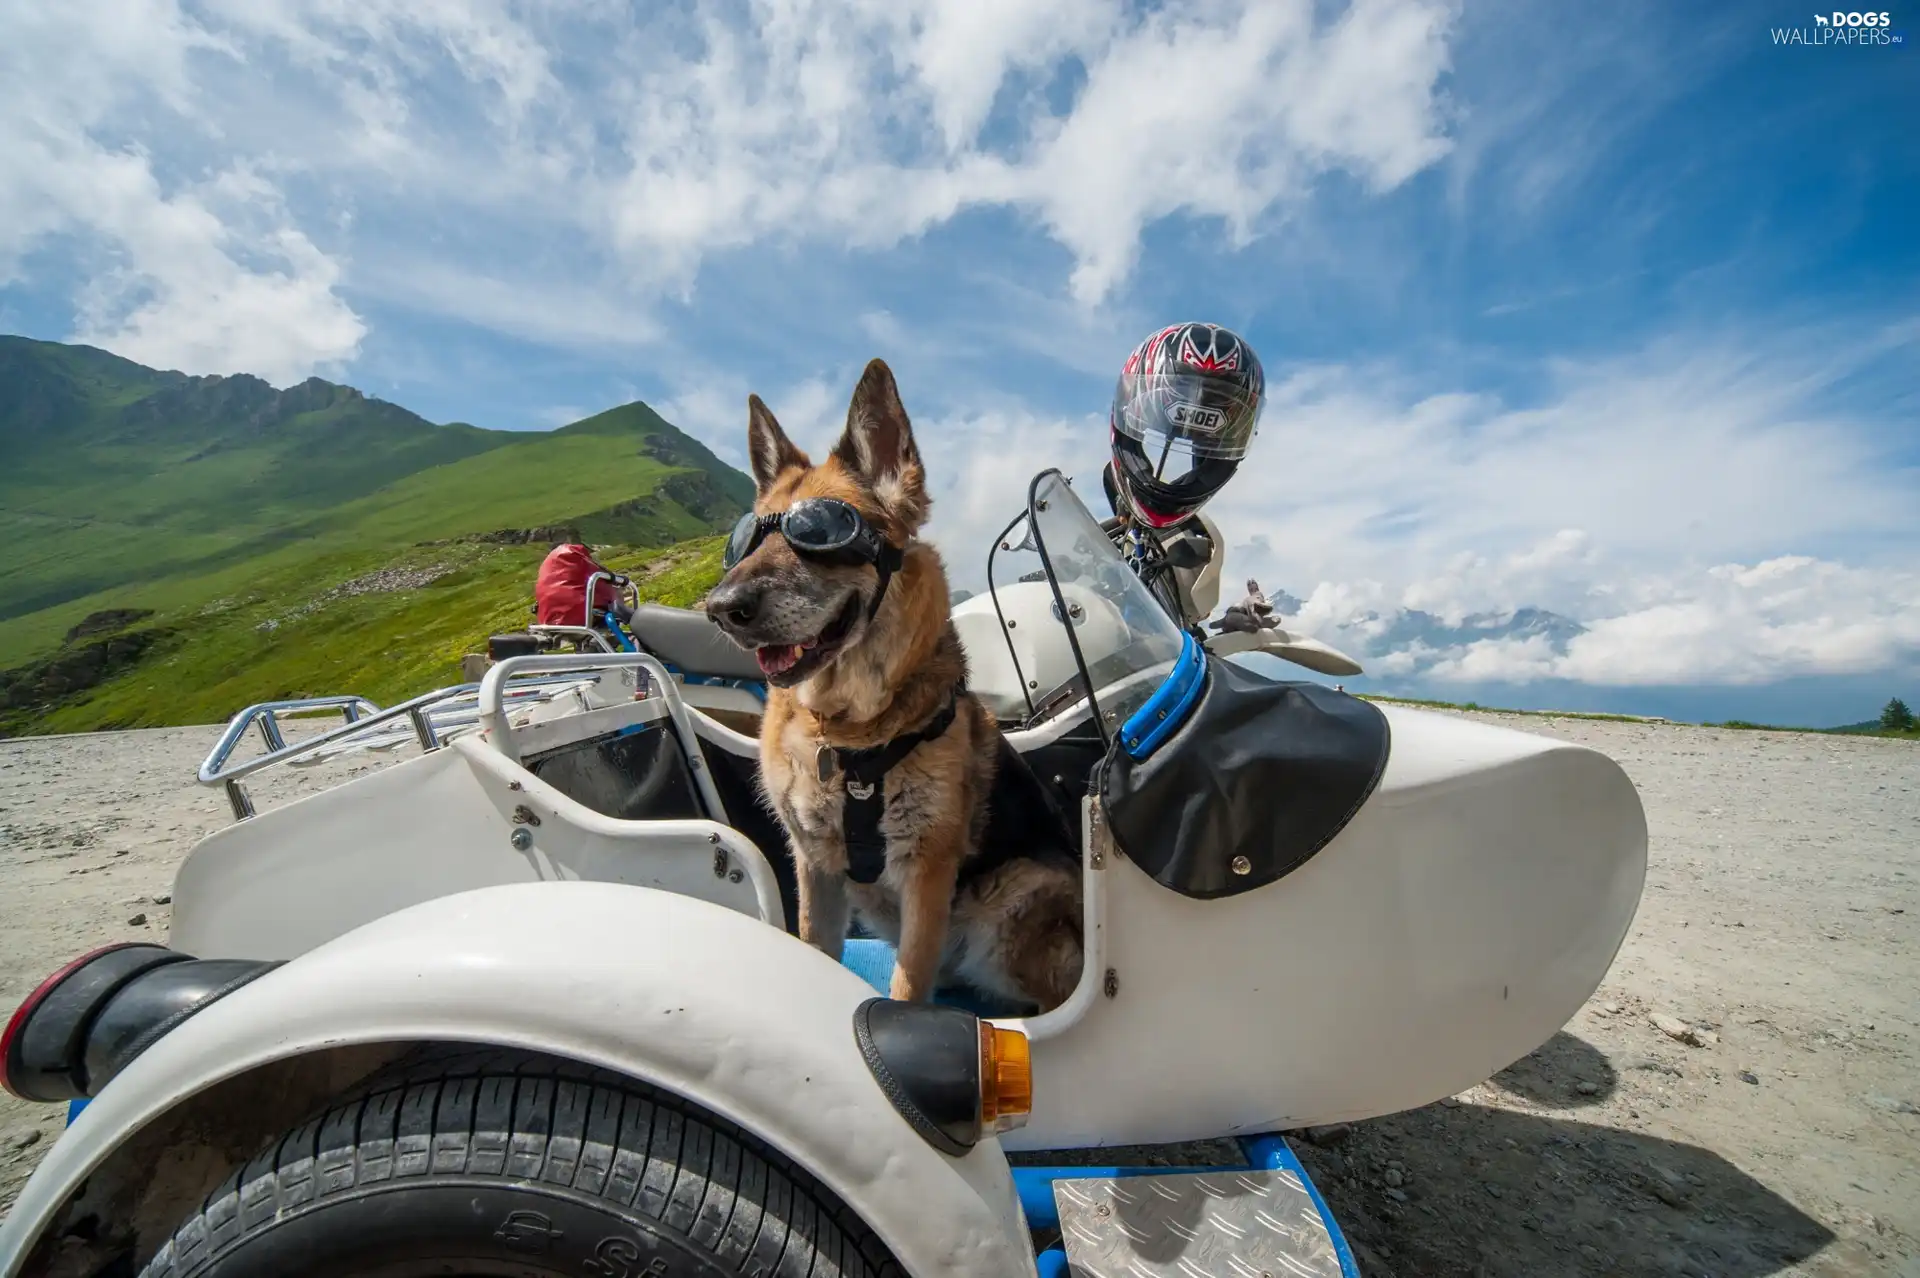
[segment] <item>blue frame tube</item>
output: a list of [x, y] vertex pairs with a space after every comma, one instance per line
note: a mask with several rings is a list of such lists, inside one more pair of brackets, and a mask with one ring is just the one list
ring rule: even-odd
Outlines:
[[1038, 1278], [1071, 1278], [1066, 1252], [1058, 1248], [1051, 1248], [1037, 1256], [1037, 1270]]
[[1198, 700], [1206, 681], [1207, 669], [1203, 651], [1190, 632], [1182, 632], [1182, 650], [1167, 678], [1146, 703], [1129, 718], [1120, 730], [1121, 741], [1128, 754], [1137, 761], [1147, 759], [1182, 725]]
[[[1238, 1143], [1247, 1161], [1236, 1166], [1096, 1167], [1013, 1167], [1012, 1172], [1018, 1196], [1030, 1230], [1059, 1229], [1059, 1217], [1053, 1193], [1055, 1180], [1222, 1173], [1252, 1169], [1288, 1171], [1300, 1179], [1327, 1228], [1344, 1278], [1360, 1278], [1360, 1272], [1350, 1247], [1319, 1190], [1282, 1135], [1272, 1133], [1240, 1138]], [[1061, 1251], [1056, 1268], [1048, 1268], [1055, 1250], [1039, 1256], [1041, 1278], [1067, 1278], [1066, 1257]]]

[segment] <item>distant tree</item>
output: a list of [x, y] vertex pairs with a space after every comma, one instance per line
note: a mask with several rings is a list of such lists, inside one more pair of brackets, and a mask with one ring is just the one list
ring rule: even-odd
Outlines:
[[1889, 701], [1882, 711], [1879, 722], [1883, 729], [1891, 731], [1913, 731], [1917, 725], [1916, 717], [1904, 701], [1896, 697]]

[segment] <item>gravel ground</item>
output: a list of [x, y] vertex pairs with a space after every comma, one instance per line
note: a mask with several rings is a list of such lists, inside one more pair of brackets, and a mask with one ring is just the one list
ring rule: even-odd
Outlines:
[[[1434, 1106], [1361, 1124], [1309, 1133], [1295, 1142], [1371, 1275], [1920, 1275], [1920, 837], [1920, 747], [1899, 741], [1490, 715], [1481, 717], [1595, 746], [1622, 762], [1644, 797], [1653, 838], [1647, 892], [1627, 943], [1602, 989], [1550, 1044], [1478, 1087]], [[223, 797], [190, 782], [215, 730], [181, 729], [0, 742], [0, 1009], [9, 1008], [46, 973], [84, 949], [120, 938], [165, 938], [172, 875], [183, 851], [229, 818]], [[10, 1203], [62, 1124], [54, 1110], [0, 1099], [0, 1210]], [[255, 789], [261, 806], [335, 782], [366, 765], [329, 764]], [[1192, 1149], [1155, 1157], [1184, 1161]]]

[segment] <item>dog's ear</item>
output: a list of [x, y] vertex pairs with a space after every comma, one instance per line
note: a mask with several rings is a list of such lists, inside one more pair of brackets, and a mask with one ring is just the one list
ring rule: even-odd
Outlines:
[[750, 466], [759, 494], [764, 495], [783, 471], [794, 467], [805, 468], [811, 465], [810, 459], [791, 442], [766, 404], [755, 394], [749, 396], [749, 450]]
[[910, 424], [891, 371], [882, 359], [869, 362], [852, 396], [845, 430], [832, 454], [869, 487], [880, 502], [910, 530], [917, 530], [926, 520], [931, 502], [925, 489], [924, 472]]

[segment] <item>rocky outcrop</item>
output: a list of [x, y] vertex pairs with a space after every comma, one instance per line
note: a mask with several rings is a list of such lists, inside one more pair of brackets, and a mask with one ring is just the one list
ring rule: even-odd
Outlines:
[[88, 615], [66, 633], [63, 639], [63, 644], [71, 644], [80, 639], [116, 633], [124, 630], [135, 623], [154, 615], [151, 609], [110, 609], [94, 612]]

